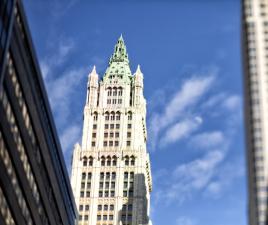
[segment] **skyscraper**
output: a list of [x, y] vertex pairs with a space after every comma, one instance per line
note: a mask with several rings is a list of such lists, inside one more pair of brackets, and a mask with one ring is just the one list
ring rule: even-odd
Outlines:
[[128, 56], [122, 35], [116, 44], [107, 69], [102, 79], [100, 81], [95, 66], [89, 75], [87, 87], [87, 93], [86, 102], [84, 110], [84, 121], [81, 147], [79, 144], [75, 144], [73, 155], [71, 181], [76, 203], [79, 210], [79, 224], [96, 225], [100, 225], [104, 224], [111, 225], [130, 225], [149, 224], [150, 193], [152, 190], [152, 185], [149, 155], [146, 150], [146, 142], [147, 138], [146, 127], [146, 102], [143, 95], [143, 75], [138, 65], [136, 72], [132, 75], [130, 68]]
[[245, 100], [244, 104], [245, 110], [245, 117], [247, 149], [248, 180], [249, 220], [249, 225], [264, 225], [268, 224], [267, 215], [268, 173], [268, 0], [243, 0], [243, 18], [242, 22], [243, 28], [243, 40], [242, 44], [243, 50], [244, 74], [244, 94]]
[[77, 213], [71, 187], [58, 138], [49, 105], [44, 85], [35, 54], [22, 4], [20, 0], [0, 0], [0, 225], [74, 225]]

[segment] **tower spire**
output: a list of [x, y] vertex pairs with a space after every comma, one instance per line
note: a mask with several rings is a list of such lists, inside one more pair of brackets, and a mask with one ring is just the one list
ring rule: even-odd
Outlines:
[[125, 43], [124, 44], [124, 40], [122, 34], [121, 34], [116, 44], [114, 49], [114, 53], [112, 55], [110, 59], [110, 65], [113, 62], [125, 62], [129, 63], [128, 56]]

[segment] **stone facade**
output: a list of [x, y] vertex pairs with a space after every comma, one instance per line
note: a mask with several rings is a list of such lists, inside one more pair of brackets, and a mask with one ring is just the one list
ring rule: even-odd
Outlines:
[[96, 225], [96, 224], [119, 225], [132, 225], [149, 224], [150, 194], [152, 190], [152, 182], [149, 156], [146, 150], [147, 131], [146, 130], [146, 102], [143, 95], [143, 75], [139, 66], [134, 74], [132, 75], [124, 41], [121, 35], [115, 47], [114, 52], [110, 59], [108, 68], [100, 81], [95, 66], [89, 75], [87, 89], [86, 104], [84, 110], [84, 121], [82, 141], [82, 145], [76, 144], [74, 148], [72, 166], [71, 182], [76, 202], [79, 212], [79, 224]]

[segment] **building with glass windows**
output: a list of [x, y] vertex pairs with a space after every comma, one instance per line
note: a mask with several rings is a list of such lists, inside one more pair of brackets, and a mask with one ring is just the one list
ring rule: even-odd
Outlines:
[[242, 26], [243, 26], [242, 33], [243, 40], [242, 45], [243, 51], [244, 73], [244, 97], [245, 117], [247, 149], [248, 189], [249, 225], [264, 225], [268, 224], [267, 213], [268, 207], [268, 120], [268, 0], [243, 0], [242, 15], [243, 13]]
[[7, 225], [74, 225], [77, 213], [71, 187], [58, 138], [56, 131], [39, 67], [34, 50], [21, 1], [9, 0], [0, 0], [0, 224]]
[[118, 40], [108, 66], [104, 75], [100, 81], [95, 66], [89, 75], [87, 87], [86, 103], [84, 110], [84, 123], [83, 127], [82, 144], [75, 144], [73, 155], [71, 181], [76, 203], [79, 211], [79, 224], [88, 225], [143, 225], [151, 224], [149, 217], [150, 201], [150, 193], [152, 190], [152, 182], [149, 156], [146, 149], [147, 132], [146, 129], [146, 102], [143, 95], [143, 75], [139, 66], [134, 74], [131, 73], [128, 56], [122, 35]]

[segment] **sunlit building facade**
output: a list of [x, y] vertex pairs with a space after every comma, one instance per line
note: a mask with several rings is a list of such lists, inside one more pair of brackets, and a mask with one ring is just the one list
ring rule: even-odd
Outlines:
[[79, 225], [145, 225], [150, 224], [149, 214], [150, 204], [150, 193], [152, 190], [152, 183], [149, 156], [146, 149], [147, 132], [146, 129], [146, 102], [143, 95], [143, 75], [139, 66], [134, 74], [131, 73], [128, 56], [122, 35], [115, 46], [114, 52], [111, 57], [104, 76], [100, 80], [95, 67], [94, 67], [88, 78], [86, 102], [84, 110], [84, 123], [83, 128], [82, 143], [75, 145], [73, 153], [71, 181], [77, 207], [79, 211]]
[[242, 12], [243, 16], [242, 23], [243, 28], [242, 41], [244, 69], [244, 94], [245, 100], [244, 104], [245, 108], [245, 119], [246, 131], [247, 151], [248, 185], [248, 203], [249, 225], [264, 225], [268, 224], [267, 216], [268, 204], [267, 198], [268, 188], [268, 0], [242, 0], [243, 8]]
[[9, 0], [0, 0], [0, 225], [74, 225], [77, 213], [71, 187], [53, 120], [42, 78], [35, 55], [23, 8], [21, 1]]

